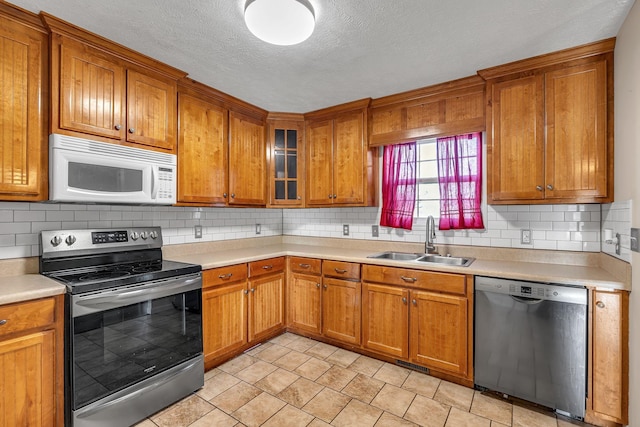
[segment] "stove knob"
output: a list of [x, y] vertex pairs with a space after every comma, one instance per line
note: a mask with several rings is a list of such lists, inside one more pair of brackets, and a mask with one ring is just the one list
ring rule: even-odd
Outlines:
[[62, 242], [62, 238], [59, 236], [57, 235], [53, 237], [50, 242], [55, 247], [61, 244]]
[[73, 245], [76, 241], [76, 237], [72, 235], [69, 235], [65, 240], [66, 244], [69, 245]]
[[150, 236], [152, 239], [156, 239], [158, 237], [158, 233], [156, 231], [152, 231], [150, 232]]
[[135, 241], [136, 240], [139, 238], [139, 234], [136, 232], [132, 232], [131, 235], [131, 239]]
[[146, 240], [148, 237], [148, 233], [146, 231], [142, 231], [144, 232], [141, 232], [140, 237], [144, 240]]

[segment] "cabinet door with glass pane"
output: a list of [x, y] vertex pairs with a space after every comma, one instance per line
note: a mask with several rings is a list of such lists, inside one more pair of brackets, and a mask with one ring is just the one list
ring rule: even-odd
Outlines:
[[300, 120], [295, 120], [295, 117], [289, 120], [275, 120], [269, 119], [269, 129], [270, 163], [269, 170], [270, 200], [269, 205], [281, 207], [304, 207], [304, 183], [302, 179], [304, 172], [303, 132], [304, 124], [300, 115]]

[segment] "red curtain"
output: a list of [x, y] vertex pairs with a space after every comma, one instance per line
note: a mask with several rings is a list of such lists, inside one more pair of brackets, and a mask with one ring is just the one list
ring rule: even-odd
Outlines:
[[416, 141], [403, 144], [384, 146], [383, 163], [382, 200], [383, 204], [381, 215], [380, 224], [382, 226], [411, 230], [412, 226], [416, 192]]
[[461, 135], [437, 139], [437, 151], [438, 177], [440, 192], [440, 213], [439, 230], [458, 229], [484, 229], [481, 211], [482, 174], [482, 139], [481, 132]]

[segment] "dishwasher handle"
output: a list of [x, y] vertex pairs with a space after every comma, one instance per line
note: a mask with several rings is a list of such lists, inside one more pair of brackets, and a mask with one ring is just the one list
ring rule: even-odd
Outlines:
[[512, 295], [510, 295], [512, 299], [518, 302], [529, 305], [536, 305], [544, 301], [544, 299], [539, 299], [523, 297]]

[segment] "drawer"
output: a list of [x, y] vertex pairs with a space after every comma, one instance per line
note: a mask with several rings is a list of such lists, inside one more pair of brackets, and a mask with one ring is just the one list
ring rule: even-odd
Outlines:
[[389, 284], [419, 289], [436, 291], [462, 295], [466, 295], [466, 275], [426, 271], [380, 266], [365, 265], [363, 268], [363, 281], [373, 283]]
[[319, 275], [322, 273], [321, 266], [322, 263], [320, 259], [309, 258], [299, 257], [290, 257], [289, 264], [291, 271], [296, 272], [310, 274], [315, 275]]
[[360, 264], [356, 263], [343, 262], [337, 261], [328, 261], [324, 260], [322, 264], [322, 272], [324, 276], [359, 280], [360, 278]]
[[203, 288], [242, 281], [247, 279], [247, 264], [236, 264], [238, 265], [227, 266], [203, 271]]
[[267, 274], [284, 271], [285, 267], [285, 257], [279, 257], [273, 258], [252, 262], [249, 263], [249, 277], [254, 277], [262, 275]]
[[6, 335], [29, 329], [47, 327], [55, 322], [55, 298], [42, 299], [0, 306], [0, 337]]

